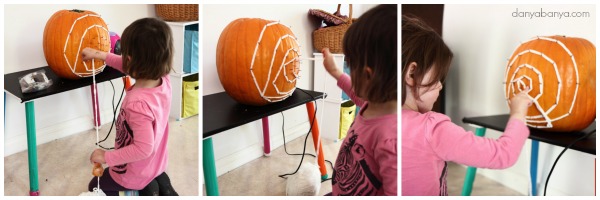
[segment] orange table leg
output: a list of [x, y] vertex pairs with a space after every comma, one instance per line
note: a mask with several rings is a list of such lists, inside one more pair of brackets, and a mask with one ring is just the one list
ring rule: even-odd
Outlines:
[[131, 81], [129, 76], [124, 76], [126, 77], [122, 77], [123, 82], [125, 86], [125, 89], [128, 90], [131, 88]]
[[324, 180], [328, 178], [327, 170], [325, 166], [323, 150], [321, 141], [317, 145], [317, 141], [319, 137], [320, 132], [319, 131], [318, 120], [316, 119], [314, 102], [310, 102], [306, 104], [309, 119], [309, 123], [313, 122], [313, 118], [315, 118], [311, 130], [313, 138], [313, 142], [315, 150], [316, 150], [318, 146], [318, 163], [320, 170], [322, 180]]

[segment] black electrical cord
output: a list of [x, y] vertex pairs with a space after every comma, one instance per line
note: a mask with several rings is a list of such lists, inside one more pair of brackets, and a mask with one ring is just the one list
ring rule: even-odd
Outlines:
[[578, 142], [588, 137], [597, 131], [595, 130], [594, 130], [589, 133], [588, 133], [581, 137], [575, 140], [564, 148], [558, 156], [553, 164], [549, 173], [547, 177], [546, 182], [544, 188], [544, 196], [546, 196], [547, 189], [548, 183], [550, 179], [552, 173], [558, 161], [561, 157], [566, 151], [566, 150], [570, 148]]
[[[314, 157], [316, 157], [317, 156], [309, 153], [305, 153], [306, 151], [306, 143], [307, 139], [305, 137], [305, 142], [303, 148], [303, 152], [302, 154], [296, 153], [290, 153], [287, 151], [285, 135], [284, 126], [285, 116], [284, 118], [283, 112], [281, 112], [282, 118], [282, 130], [284, 150], [287, 155], [300, 156], [308, 155]], [[333, 164], [331, 161], [327, 160], [324, 160], [329, 163], [332, 169], [334, 168]], [[328, 180], [331, 180], [331, 178], [327, 178], [329, 179], [322, 180], [321, 182], [324, 182]], [[284, 178], [284, 175], [280, 175], [279, 177]], [[295, 174], [297, 172], [295, 172], [291, 174]], [[301, 162], [300, 165], [302, 164]]]
[[114, 125], [116, 120], [116, 116], [117, 110], [121, 102], [125, 89], [125, 85], [124, 85], [118, 102], [116, 108], [114, 105], [114, 100], [116, 92], [115, 89], [114, 84], [111, 82], [113, 81], [109, 81], [111, 84], [113, 91], [112, 105], [113, 109], [113, 121], [111, 124], [109, 131], [105, 137], [105, 138], [95, 144], [97, 145], [103, 149], [106, 150], [111, 150], [115, 148], [113, 147], [107, 148], [99, 144], [101, 143], [107, 140], [107, 139], [112, 131]]
[[[301, 88], [297, 88], [297, 89], [311, 97], [311, 98], [315, 103], [315, 112], [313, 113], [313, 117], [310, 124], [310, 127], [306, 135], [304, 140], [304, 144], [303, 153], [301, 154], [297, 154], [295, 155], [300, 155], [302, 156], [299, 164], [296, 170], [292, 173], [285, 174], [279, 175], [279, 177], [284, 178], [287, 176], [296, 174], [301, 166], [305, 155], [306, 155], [306, 146], [308, 137], [310, 134], [312, 130], [313, 125], [316, 118], [316, 114], [318, 110], [317, 102], [316, 101], [315, 97], [310, 94], [302, 89]], [[283, 134], [284, 140], [284, 149], [287, 154], [292, 155], [287, 152], [287, 149], [285, 143], [285, 134]], [[323, 182], [332, 179], [330, 178], [328, 179], [321, 181]], [[329, 161], [328, 162], [332, 165], [332, 169], [333, 168], [333, 164]], [[316, 157], [315, 155], [309, 154], [310, 155], [314, 157]], [[282, 124], [282, 131], [283, 129], [283, 122]], [[282, 115], [283, 117], [283, 112]]]

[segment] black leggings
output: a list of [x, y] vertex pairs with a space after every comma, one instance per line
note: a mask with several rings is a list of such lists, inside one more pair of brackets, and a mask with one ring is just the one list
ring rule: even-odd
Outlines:
[[[170, 182], [168, 175], [164, 172], [163, 172], [148, 184], [146, 187], [139, 191], [139, 196], [178, 196], [177, 192], [175, 191]], [[100, 186], [103, 192], [108, 196], [118, 196], [120, 191], [131, 191], [132, 189], [125, 188], [114, 181], [109, 172], [109, 168], [105, 168], [103, 175], [100, 178]], [[97, 177], [93, 177], [88, 186], [88, 191], [93, 191], [93, 187], [97, 187]]]

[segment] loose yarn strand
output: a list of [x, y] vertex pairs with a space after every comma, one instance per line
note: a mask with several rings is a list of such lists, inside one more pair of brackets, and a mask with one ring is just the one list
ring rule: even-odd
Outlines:
[[[95, 69], [95, 61], [96, 60], [92, 59], [92, 70], [93, 84], [92, 82], [94, 89], [94, 96], [97, 97], [98, 95], [97, 90], [98, 90], [95, 77], [96, 76]], [[96, 146], [99, 147], [99, 127], [95, 127], [96, 131]], [[98, 176], [97, 179], [97, 188], [94, 188], [94, 192], [97, 193], [100, 191], [100, 176]], [[94, 105], [93, 104], [94, 113], [98, 113], [98, 104], [97, 98], [91, 97], [95, 99], [96, 99]], [[96, 117], [98, 116], [93, 116]]]

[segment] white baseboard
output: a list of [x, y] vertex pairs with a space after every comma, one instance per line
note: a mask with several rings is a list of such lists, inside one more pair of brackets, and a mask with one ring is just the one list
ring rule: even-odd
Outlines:
[[[51, 141], [86, 131], [90, 130], [94, 128], [93, 118], [92, 114], [84, 116], [46, 127], [36, 127], [36, 141], [37, 145], [43, 144]], [[19, 135], [15, 137], [5, 138], [4, 145], [4, 155], [5, 157], [27, 150], [27, 132], [17, 134]], [[112, 122], [113, 118], [112, 110], [108, 109], [101, 112], [101, 124], [110, 126]]]
[[[234, 153], [222, 158], [215, 161], [216, 163], [217, 176], [220, 176], [241, 166], [253, 160], [263, 156], [263, 146], [262, 142], [259, 142], [246, 148], [240, 151]], [[286, 130], [286, 142], [288, 142], [306, 134], [309, 127], [309, 123], [305, 122]], [[282, 136], [276, 137], [272, 135], [271, 138], [271, 150], [275, 149], [283, 145], [283, 140]]]

